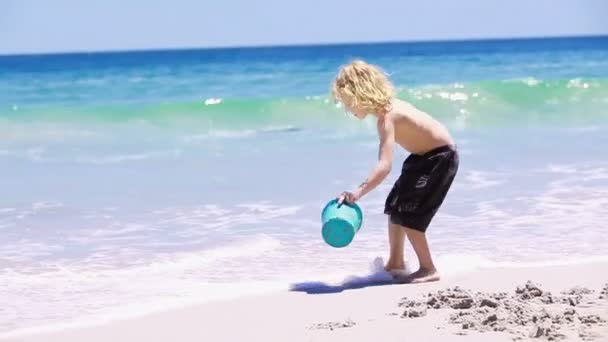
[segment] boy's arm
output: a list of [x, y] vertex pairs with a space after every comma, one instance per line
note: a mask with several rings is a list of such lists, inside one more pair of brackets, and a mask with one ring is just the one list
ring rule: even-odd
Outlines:
[[339, 201], [341, 202], [345, 200], [350, 203], [355, 202], [368, 193], [381, 183], [390, 173], [392, 165], [394, 140], [394, 125], [390, 118], [385, 118], [382, 122], [378, 122], [377, 128], [380, 140], [379, 151], [379, 160], [377, 164], [371, 172], [369, 176], [358, 188], [355, 192], [342, 194]]

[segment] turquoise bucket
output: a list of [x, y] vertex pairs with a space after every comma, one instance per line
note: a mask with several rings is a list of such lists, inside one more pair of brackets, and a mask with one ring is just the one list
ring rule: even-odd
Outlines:
[[348, 204], [345, 202], [341, 204], [335, 199], [327, 203], [321, 214], [322, 224], [322, 236], [325, 242], [331, 246], [339, 248], [344, 247], [351, 243], [355, 235], [361, 227], [363, 219], [362, 209], [356, 204]]

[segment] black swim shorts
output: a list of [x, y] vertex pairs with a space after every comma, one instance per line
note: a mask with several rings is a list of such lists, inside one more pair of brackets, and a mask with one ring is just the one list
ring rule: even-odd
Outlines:
[[384, 213], [388, 215], [392, 223], [420, 231], [425, 232], [434, 216], [444, 200], [457, 172], [459, 163], [459, 157], [455, 146], [447, 145], [434, 149], [421, 155], [412, 154], [404, 161], [401, 174], [395, 183], [386, 200]]

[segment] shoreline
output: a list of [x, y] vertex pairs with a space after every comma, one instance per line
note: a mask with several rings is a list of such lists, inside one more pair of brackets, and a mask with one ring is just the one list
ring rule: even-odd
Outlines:
[[[410, 300], [434, 293], [442, 293], [457, 286], [465, 291], [494, 293], [505, 292], [513, 296], [517, 287], [525, 287], [526, 282], [531, 281], [546, 294], [549, 290], [556, 298], [567, 296], [559, 293], [575, 287], [591, 289], [587, 296], [594, 303], [574, 307], [582, 317], [597, 315], [599, 321], [593, 326], [581, 323], [575, 329], [589, 329], [588, 335], [574, 336], [580, 332], [569, 330], [565, 321], [558, 324], [568, 336], [568, 341], [576, 338], [600, 341], [608, 341], [608, 297], [599, 300], [608, 283], [608, 273], [600, 271], [608, 269], [608, 261], [601, 261], [575, 265], [485, 269], [449, 277], [439, 282], [413, 285], [388, 285], [377, 279], [353, 286], [341, 287], [318, 283], [304, 283], [290, 291], [207, 302], [182, 308], [146, 314], [141, 316], [112, 321], [93, 326], [77, 327], [48, 332], [26, 333], [10, 337], [0, 337], [0, 341], [137, 341], [144, 340], [149, 342], [173, 340], [186, 341], [230, 341], [246, 339], [251, 341], [276, 340], [305, 341], [366, 341], [382, 335], [384, 340], [395, 341], [408, 337], [424, 338], [433, 341], [468, 339], [510, 341], [515, 336], [507, 331], [489, 332], [463, 331], [458, 325], [449, 323], [450, 316], [459, 310], [448, 308], [427, 311], [423, 317], [401, 317], [414, 307], [419, 307], [420, 303], [413, 303], [409, 308], [402, 306], [405, 297]], [[568, 305], [556, 303], [551, 306], [563, 311], [568, 309]], [[543, 305], [536, 301], [530, 305]]]

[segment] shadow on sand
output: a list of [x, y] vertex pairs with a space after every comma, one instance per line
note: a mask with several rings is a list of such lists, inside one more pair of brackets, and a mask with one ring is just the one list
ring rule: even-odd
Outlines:
[[352, 276], [337, 284], [333, 283], [334, 284], [318, 281], [309, 281], [291, 284], [289, 291], [304, 292], [308, 294], [326, 294], [342, 292], [346, 290], [359, 289], [367, 287], [393, 285], [400, 284], [393, 279], [392, 275], [383, 269], [383, 263], [381, 258], [377, 258], [371, 266], [371, 273], [364, 276]]

